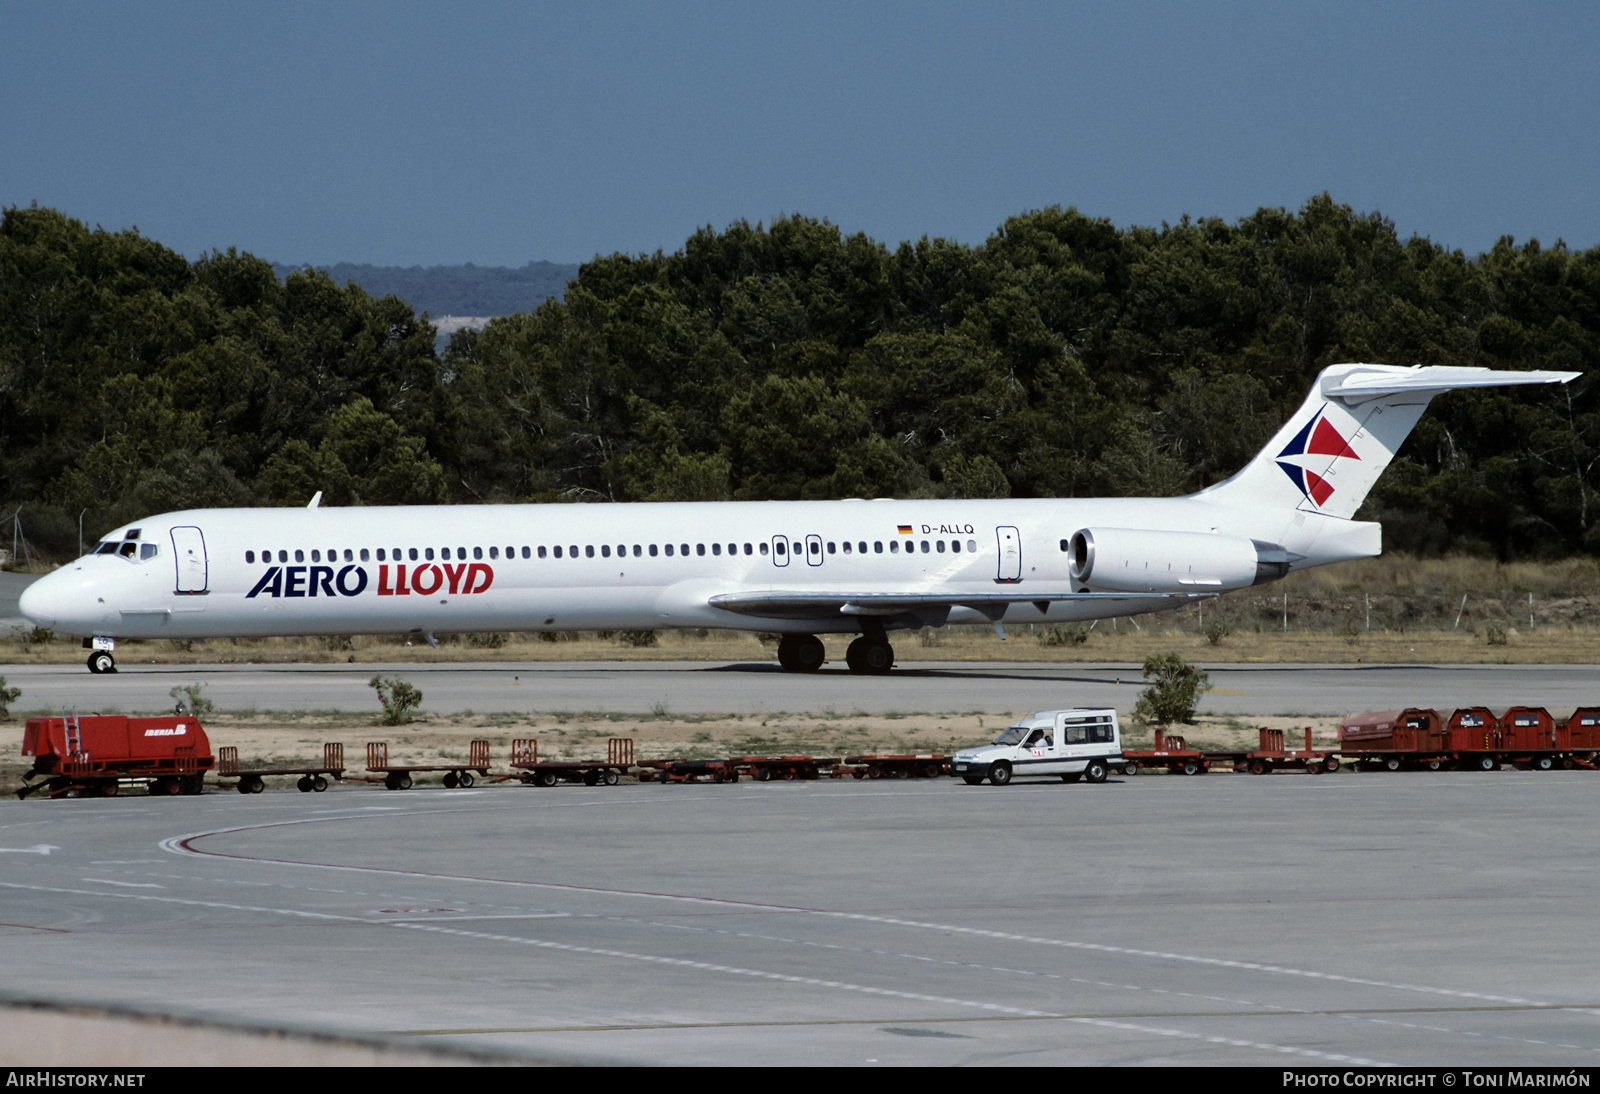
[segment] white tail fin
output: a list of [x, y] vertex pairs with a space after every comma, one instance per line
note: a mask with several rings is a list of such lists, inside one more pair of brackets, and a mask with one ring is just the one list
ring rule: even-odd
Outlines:
[[1340, 364], [1324, 369], [1301, 408], [1246, 467], [1229, 479], [1199, 493], [1208, 500], [1237, 507], [1294, 508], [1350, 520], [1435, 395], [1456, 388], [1568, 382], [1581, 374], [1573, 372], [1510, 372], [1471, 367]]

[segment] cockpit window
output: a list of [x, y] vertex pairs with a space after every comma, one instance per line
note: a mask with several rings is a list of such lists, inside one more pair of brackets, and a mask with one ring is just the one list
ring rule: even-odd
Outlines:
[[150, 543], [143, 543], [140, 548], [140, 560], [147, 560], [157, 556], [159, 549], [157, 545]]
[[130, 541], [123, 543], [120, 547], [120, 554], [126, 557], [131, 558], [135, 557], [139, 546], [136, 542]]
[[112, 541], [108, 540], [101, 543], [90, 553], [95, 554], [108, 554], [113, 555], [117, 553], [118, 549], [121, 545], [120, 541]]

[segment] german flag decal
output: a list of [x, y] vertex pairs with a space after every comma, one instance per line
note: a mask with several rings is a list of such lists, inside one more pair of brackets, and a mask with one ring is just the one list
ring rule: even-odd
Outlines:
[[913, 534], [913, 526], [909, 525], [898, 525], [898, 534], [907, 535]]

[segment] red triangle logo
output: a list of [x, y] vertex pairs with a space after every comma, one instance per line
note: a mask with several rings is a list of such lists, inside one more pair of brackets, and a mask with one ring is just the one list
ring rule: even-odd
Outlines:
[[1325, 417], [1318, 421], [1306, 451], [1311, 454], [1316, 454], [1359, 459], [1359, 457]]
[[1307, 469], [1305, 473], [1307, 482], [1308, 491], [1315, 504], [1321, 507], [1330, 496], [1335, 492], [1333, 487], [1324, 479]]

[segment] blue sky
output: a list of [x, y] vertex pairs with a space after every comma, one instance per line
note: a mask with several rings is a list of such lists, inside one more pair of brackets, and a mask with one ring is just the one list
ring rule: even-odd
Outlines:
[[597, 253], [676, 250], [697, 227], [804, 213], [891, 244], [929, 234], [979, 244], [1009, 215], [1057, 203], [1127, 226], [1201, 215], [1235, 219], [1263, 205], [1296, 208], [1317, 192], [1473, 255], [1504, 234], [1586, 248], [1600, 242], [1600, 6], [1592, 3], [892, 3], [272, 3], [257, 5], [0, 1], [0, 205], [40, 203], [104, 228], [132, 227], [190, 256], [230, 245], [281, 262], [520, 265], [530, 260], [582, 261]]

